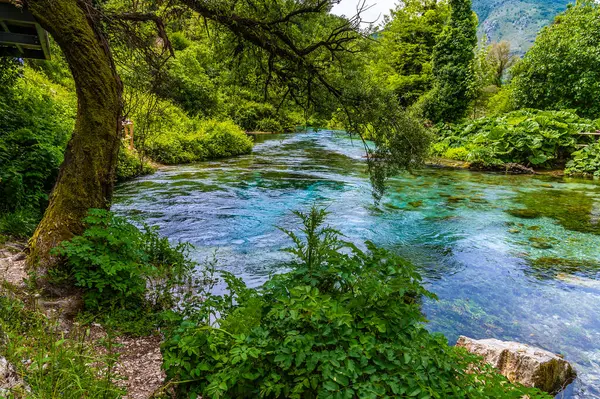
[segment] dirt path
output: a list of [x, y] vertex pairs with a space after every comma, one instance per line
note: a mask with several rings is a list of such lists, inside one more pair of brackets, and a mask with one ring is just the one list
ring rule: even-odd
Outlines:
[[[164, 383], [165, 376], [162, 368], [162, 355], [160, 351], [161, 337], [157, 335], [148, 337], [115, 337], [116, 344], [114, 349], [119, 355], [119, 360], [115, 368], [120, 380], [118, 384], [126, 388], [128, 393], [126, 399], [149, 399]], [[0, 244], [0, 282], [5, 281], [15, 286], [25, 288], [25, 280], [27, 276], [25, 269], [25, 243], [21, 242]], [[56, 312], [62, 312], [65, 316], [62, 328], [68, 329], [72, 326], [73, 320], [68, 314], [72, 311], [72, 303], [78, 299], [71, 297], [65, 298], [54, 298], [50, 301], [40, 301], [40, 309], [48, 315], [52, 312], [52, 317], [56, 317]], [[94, 343], [106, 335], [103, 329], [98, 325], [93, 325], [90, 340], [99, 351], [100, 346]]]

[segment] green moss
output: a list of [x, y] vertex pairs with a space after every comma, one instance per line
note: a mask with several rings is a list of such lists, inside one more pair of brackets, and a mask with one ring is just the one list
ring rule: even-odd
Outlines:
[[553, 243], [557, 242], [556, 241], [556, 240], [551, 238], [537, 237], [530, 237], [529, 240], [531, 243], [532, 247], [540, 249], [549, 249], [553, 248]]
[[447, 197], [447, 202], [450, 203], [454, 204], [463, 202], [467, 200], [467, 198], [466, 197], [458, 196], [451, 196]]
[[580, 274], [593, 275], [597, 274], [600, 270], [600, 262], [598, 261], [575, 259], [568, 259], [556, 257], [541, 257], [529, 261], [530, 266], [539, 276], [548, 277], [552, 277], [560, 273], [572, 274], [576, 273]]
[[534, 210], [526, 209], [510, 209], [506, 211], [506, 212], [513, 216], [525, 219], [533, 219], [537, 218], [541, 216], [540, 212]]
[[489, 202], [489, 201], [483, 198], [479, 197], [474, 197], [470, 199], [471, 202], [479, 204], [488, 204]]
[[421, 200], [417, 200], [419, 201], [412, 201], [407, 204], [414, 208], [418, 208], [423, 206], [423, 201]]

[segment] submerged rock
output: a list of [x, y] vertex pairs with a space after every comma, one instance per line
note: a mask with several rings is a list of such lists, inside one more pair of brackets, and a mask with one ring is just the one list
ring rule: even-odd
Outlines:
[[517, 163], [505, 163], [504, 168], [506, 173], [517, 174], [534, 174], [536, 173], [533, 169]]
[[541, 213], [535, 210], [527, 209], [510, 209], [506, 211], [506, 212], [513, 216], [525, 219], [533, 219], [537, 218], [541, 216]]
[[470, 352], [483, 357], [484, 361], [494, 367], [512, 383], [519, 383], [528, 387], [534, 387], [552, 394], [557, 394], [576, 378], [576, 373], [570, 364], [559, 355], [550, 352], [539, 348], [515, 342], [509, 342], [492, 339], [476, 340], [460, 335], [456, 345], [464, 348]]
[[515, 201], [525, 207], [525, 212], [519, 209], [506, 211], [514, 216], [525, 218], [547, 217], [553, 219], [566, 229], [586, 233], [590, 233], [600, 235], [600, 219], [596, 216], [597, 210], [596, 201], [593, 195], [586, 191], [541, 189], [532, 191], [525, 191], [518, 194]]
[[598, 289], [600, 290], [600, 281], [598, 280], [588, 278], [569, 274], [564, 273], [560, 273], [555, 277], [559, 280], [572, 285], [575, 285], [587, 288]]
[[529, 240], [531, 243], [532, 247], [540, 249], [549, 249], [553, 248], [553, 243], [557, 242], [554, 239], [541, 237], [530, 237]]
[[409, 205], [414, 208], [418, 208], [423, 206], [423, 201], [421, 200], [416, 201], [408, 202], [408, 206]]
[[596, 276], [600, 270], [600, 262], [596, 260], [586, 259], [578, 258], [580, 259], [571, 259], [555, 257], [546, 257], [548, 256], [530, 260], [530, 265], [535, 269], [540, 271], [551, 272], [555, 274], [559, 273], [570, 274], [576, 273], [591, 276]]

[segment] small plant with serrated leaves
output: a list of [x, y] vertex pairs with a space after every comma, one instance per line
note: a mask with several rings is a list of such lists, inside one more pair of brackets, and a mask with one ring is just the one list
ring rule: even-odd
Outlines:
[[366, 251], [341, 240], [338, 232], [323, 225], [327, 213], [313, 208], [308, 214], [297, 213], [303, 223], [302, 234], [287, 232], [296, 245], [290, 252], [298, 259], [289, 273], [274, 276], [260, 289], [250, 289], [231, 274], [224, 273], [224, 282], [230, 288], [224, 297], [205, 292], [194, 313], [186, 316], [177, 327], [167, 333], [162, 349], [167, 378], [175, 388], [178, 397], [241, 398], [474, 398], [550, 398], [536, 390], [513, 385], [463, 349], [449, 347], [445, 336], [429, 333], [424, 327], [425, 320], [420, 309], [421, 297], [435, 298], [421, 286], [419, 275], [411, 264], [387, 251], [367, 242]]
[[[104, 314], [104, 319], [123, 326], [125, 320], [144, 319], [146, 315], [154, 319], [160, 311], [172, 308], [175, 304], [173, 289], [177, 286], [182, 285], [196, 264], [188, 258], [189, 244], [171, 245], [167, 238], [160, 237], [156, 228], [146, 226], [141, 230], [123, 218], [104, 210], [91, 209], [85, 219], [86, 229], [82, 235], [73, 237], [70, 241], [62, 242], [53, 252], [65, 258], [65, 272], [84, 293], [85, 310], [93, 315]], [[133, 329], [140, 330], [139, 326]]]

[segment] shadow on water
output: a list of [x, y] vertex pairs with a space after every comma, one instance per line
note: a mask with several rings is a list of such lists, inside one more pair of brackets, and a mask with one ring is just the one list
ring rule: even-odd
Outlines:
[[445, 334], [452, 343], [460, 334], [480, 338], [496, 338], [532, 344], [562, 354], [575, 365], [579, 373], [572, 397], [599, 398], [600, 376], [600, 224], [600, 185], [592, 181], [477, 173], [459, 170], [425, 169], [391, 179], [387, 193], [379, 204], [374, 203], [366, 170], [362, 143], [324, 132], [293, 135], [258, 137], [253, 155], [170, 168], [153, 175], [119, 186], [115, 195], [115, 211], [159, 227], [172, 241], [188, 241], [197, 246], [195, 255], [198, 260], [212, 257], [215, 250], [221, 266], [242, 277], [251, 286], [262, 284], [270, 274], [283, 271], [289, 256], [279, 250], [291, 244], [277, 226], [293, 230], [298, 224], [290, 211], [305, 209], [316, 203], [331, 211], [330, 224], [358, 244], [370, 240], [397, 252], [417, 265], [423, 274], [425, 285], [438, 296], [439, 301], [424, 301], [423, 310], [430, 322], [428, 329]]

